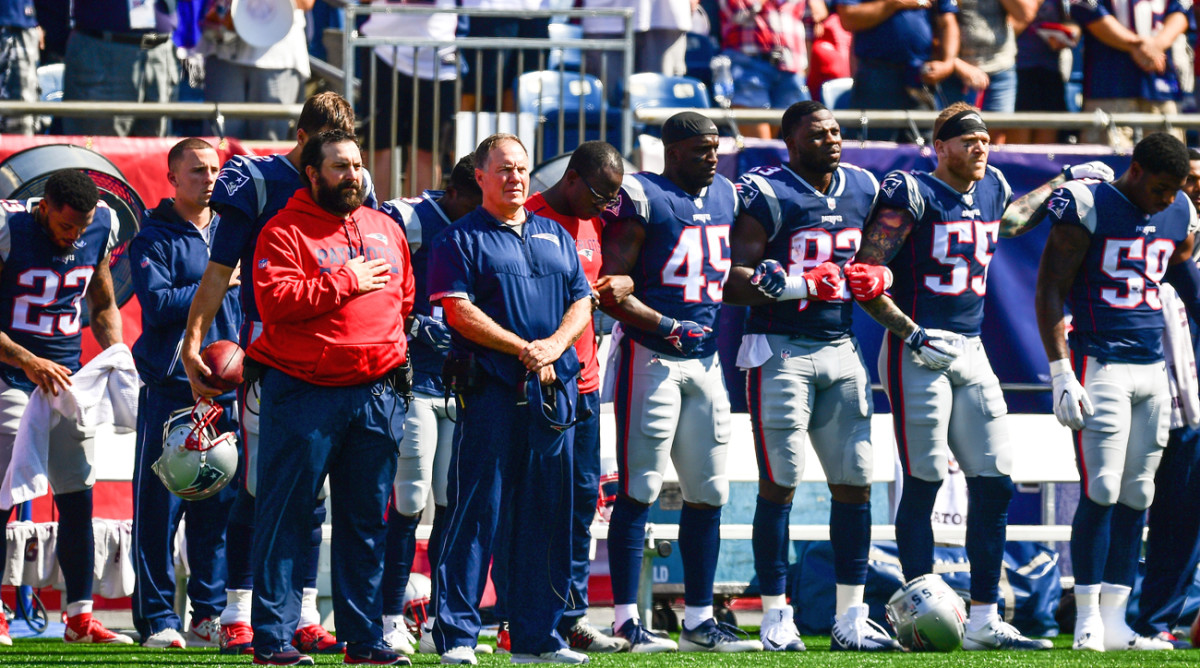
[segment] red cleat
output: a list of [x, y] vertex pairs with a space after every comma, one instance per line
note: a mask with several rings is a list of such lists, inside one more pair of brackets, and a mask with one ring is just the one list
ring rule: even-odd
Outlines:
[[134, 644], [132, 639], [128, 636], [111, 631], [104, 627], [99, 621], [94, 619], [91, 613], [82, 613], [67, 618], [67, 625], [64, 634], [64, 642], [71, 643], [114, 644]]
[[511, 653], [511, 641], [508, 626], [508, 622], [501, 622], [498, 629], [496, 639], [496, 651], [499, 653]]
[[316, 654], [345, 654], [345, 643], [340, 642], [318, 623], [297, 629], [293, 638], [293, 644], [301, 653]]
[[221, 654], [253, 654], [253, 631], [251, 625], [246, 622], [236, 622], [229, 624], [221, 624], [219, 644]]
[[12, 640], [10, 635], [8, 623], [2, 609], [0, 609], [0, 645], [5, 646], [12, 646]]

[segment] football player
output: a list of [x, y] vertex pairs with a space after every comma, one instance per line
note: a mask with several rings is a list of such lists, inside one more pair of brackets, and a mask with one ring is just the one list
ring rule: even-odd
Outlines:
[[[1200, 557], [1200, 430], [1184, 425], [1171, 430], [1155, 479], [1155, 496], [1147, 514], [1146, 523], [1149, 529], [1145, 553], [1145, 571], [1134, 629], [1140, 634], [1172, 642], [1177, 650], [1192, 647], [1186, 640], [1177, 639], [1172, 632], [1181, 616]], [[1200, 151], [1189, 148], [1189, 173], [1182, 191], [1191, 199], [1193, 206], [1200, 207]]]
[[450, 334], [440, 307], [433, 307], [428, 300], [427, 272], [430, 241], [454, 221], [478, 207], [482, 200], [481, 190], [474, 177], [474, 155], [470, 153], [457, 162], [445, 191], [427, 191], [419, 198], [394, 199], [383, 203], [380, 210], [394, 219], [406, 231], [415, 281], [415, 301], [409, 325], [409, 356], [413, 369], [413, 398], [409, 406], [388, 515], [388, 534], [382, 585], [385, 641], [398, 651], [412, 655], [415, 640], [409, 632], [403, 618], [405, 595], [416, 550], [416, 531], [432, 484], [435, 506], [433, 532], [429, 541], [428, 555], [431, 563], [437, 563], [446, 504], [447, 473], [454, 430], [454, 403], [445, 401], [441, 369], [450, 343]]
[[[574, 435], [572, 491], [571, 577], [566, 609], [558, 629], [572, 649], [592, 653], [610, 653], [628, 650], [629, 644], [625, 639], [601, 634], [587, 619], [591, 537], [590, 526], [595, 516], [595, 503], [600, 477], [600, 379], [593, 325], [591, 321], [575, 345], [581, 366], [577, 412], [579, 416]], [[572, 237], [585, 275], [595, 291], [606, 293], [617, 290], [624, 293], [605, 297], [620, 302], [632, 289], [632, 281], [625, 277], [611, 276], [598, 281], [602, 262], [600, 235], [603, 210], [615, 201], [624, 172], [621, 154], [607, 142], [592, 141], [581, 144], [573, 153], [563, 177], [548, 189], [529, 198], [524, 206], [529, 212], [557, 221]], [[507, 601], [507, 586], [520, 586], [519, 580], [514, 583], [503, 559], [498, 557], [493, 564], [493, 579], [497, 588], [497, 609], [500, 616]]]
[[[1154, 497], [1154, 477], [1168, 437], [1171, 402], [1162, 345], [1163, 317], [1157, 288], [1164, 279], [1175, 287], [1193, 319], [1200, 313], [1200, 272], [1192, 260], [1198, 216], [1190, 199], [1180, 191], [1190, 170], [1185, 146], [1171, 135], [1156, 132], [1136, 144], [1129, 169], [1112, 183], [1085, 181], [1069, 183], [1055, 191], [1045, 206], [1053, 226], [1040, 263], [1036, 294], [1038, 325], [1050, 365], [1056, 418], [1073, 430], [1083, 492], [1072, 523], [1071, 551], [1077, 610], [1074, 649], [1103, 651], [1174, 649], [1167, 639], [1142, 637], [1126, 624], [1126, 607], [1139, 560], [1145, 512]], [[1069, 329], [1063, 306], [1068, 306], [1073, 316]]]
[[903, 471], [903, 486], [895, 521], [899, 554], [906, 581], [933, 571], [932, 509], [952, 452], [967, 477], [969, 508], [966, 547], [971, 566], [971, 604], [964, 649], [1049, 649], [1049, 641], [1028, 639], [999, 617], [997, 602], [1009, 503], [1012, 497], [1011, 453], [1005, 421], [1006, 403], [980, 338], [988, 266], [999, 237], [1024, 233], [1037, 222], [1025, 214], [1067, 177], [1112, 176], [1106, 165], [1092, 163], [1076, 166], [1010, 206], [1012, 192], [1001, 171], [986, 164], [991, 140], [978, 109], [958, 102], [940, 113], [933, 129], [937, 166], [932, 173], [895, 171], [886, 176], [864, 231], [863, 245], [845, 273], [853, 293], [865, 310], [889, 330], [879, 353], [879, 372], [891, 404], [895, 434]]
[[790, 156], [786, 166], [753, 168], [738, 183], [743, 208], [731, 232], [732, 269], [725, 288], [727, 302], [751, 306], [737, 364], [748, 370], [746, 390], [760, 472], [759, 491], [753, 527], [755, 567], [762, 593], [764, 617], [759, 636], [765, 649], [775, 651], [805, 650], [785, 597], [789, 550], [788, 525], [794, 492], [803, 472], [806, 440], [811, 439], [831, 489], [830, 536], [834, 552], [837, 603], [831, 641], [833, 650], [882, 651], [901, 649], [870, 617], [864, 598], [870, 540], [870, 484], [873, 464], [870, 427], [872, 404], [871, 382], [857, 341], [851, 332], [853, 300], [840, 268], [853, 259], [862, 239], [862, 227], [879, 186], [874, 175], [842, 162], [840, 125], [820, 102], [804, 101], [792, 105], [783, 115], [782, 132]]
[[620, 321], [624, 334], [619, 342], [615, 401], [619, 486], [608, 535], [609, 560], [614, 594], [615, 633], [629, 641], [635, 653], [677, 650], [675, 642], [650, 634], [641, 623], [635, 605], [649, 508], [658, 496], [669, 456], [679, 474], [684, 506], [681, 513], [679, 545], [684, 564], [685, 618], [678, 648], [687, 651], [760, 651], [759, 641], [741, 639], [732, 627], [713, 619], [713, 584], [720, 542], [720, 514], [728, 496], [725, 462], [730, 435], [730, 407], [718, 358], [715, 328], [729, 267], [729, 230], [739, 211], [734, 184], [716, 174], [718, 137], [715, 123], [699, 113], [682, 111], [664, 123], [665, 172], [626, 175], [618, 203], [606, 210], [602, 242], [603, 257], [602, 276], [625, 275], [634, 278], [634, 294], [621, 303], [601, 302], [604, 310]]
[[[47, 179], [43, 198], [20, 201], [0, 201], [0, 417], [0, 475], [9, 467], [20, 419], [35, 388], [54, 395], [72, 385], [71, 376], [81, 368], [81, 302], [86, 299], [92, 333], [103, 350], [122, 341], [121, 319], [115, 299], [109, 265], [111, 252], [118, 242], [118, 221], [112, 210], [99, 202], [99, 190], [88, 176], [79, 170], [60, 170]], [[58, 513], [57, 557], [65, 582], [66, 642], [132, 644], [132, 638], [106, 629], [93, 615], [94, 542], [92, 520], [92, 488], [95, 482], [93, 430], [79, 427], [74, 420], [64, 419], [50, 429], [47, 473]], [[0, 644], [11, 645], [7, 623], [0, 613]], [[8, 523], [12, 508], [0, 509], [0, 530]], [[4, 531], [0, 531], [0, 550], [6, 549]]]
[[[349, 103], [335, 93], [321, 93], [306, 101], [297, 123], [297, 143], [287, 154], [266, 156], [234, 156], [221, 169], [210, 204], [221, 220], [212, 241], [210, 259], [191, 307], [180, 355], [195, 395], [212, 397], [221, 394], [202, 380], [209, 371], [199, 357], [201, 341], [221, 303], [234, 273], [240, 268], [241, 283], [251, 285], [255, 244], [260, 230], [287, 202], [299, 188], [308, 188], [299, 170], [300, 153], [308, 138], [328, 129], [341, 129], [353, 134], [354, 115]], [[252, 636], [250, 617], [253, 584], [250, 558], [254, 529], [254, 497], [257, 479], [258, 407], [258, 383], [244, 385], [239, 402], [242, 406], [244, 484], [231, 512], [227, 532], [227, 604], [221, 615], [220, 648], [224, 654], [250, 653]], [[325, 511], [323, 498], [314, 507], [313, 530], [308, 576], [303, 588], [301, 621], [294, 642], [300, 651], [310, 653], [341, 653], [345, 647], [322, 627], [316, 603], [317, 563]], [[241, 299], [245, 319], [239, 340], [246, 349], [262, 330], [252, 290], [242, 290]], [[368, 207], [376, 205], [369, 176], [363, 172]], [[197, 636], [213, 643], [219, 638]]]
[[[204, 644], [197, 636], [220, 634], [216, 619], [225, 605], [225, 528], [237, 488], [228, 487], [209, 499], [185, 502], [170, 493], [150, 468], [163, 452], [164, 425], [172, 413], [194, 404], [185, 372], [177, 360], [178, 348], [190, 305], [209, 258], [209, 241], [215, 228], [209, 202], [221, 164], [216, 150], [204, 140], [192, 137], [178, 142], [168, 154], [168, 177], [175, 194], [144, 215], [142, 229], [129, 245], [133, 283], [142, 313], [142, 333], [131, 349], [143, 386], [139, 395], [138, 432], [133, 481], [133, 558], [137, 580], [131, 606], [143, 646], [159, 648], [186, 647], [181, 621], [174, 608], [176, 584], [173, 568], [174, 540], [178, 524], [186, 512], [186, 541], [191, 572], [187, 586], [195, 629], [193, 646]], [[238, 278], [235, 273], [204, 343], [237, 339], [242, 320]], [[232, 390], [218, 399], [223, 409], [220, 432], [236, 429], [237, 409]]]

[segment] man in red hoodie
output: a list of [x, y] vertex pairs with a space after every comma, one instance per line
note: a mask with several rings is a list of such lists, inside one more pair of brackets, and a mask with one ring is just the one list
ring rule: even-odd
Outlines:
[[313, 665], [311, 658], [298, 652], [290, 643], [301, 609], [295, 555], [303, 553], [311, 532], [311, 509], [327, 471], [332, 493], [332, 581], [339, 640], [347, 642], [346, 663], [391, 665], [411, 663], [382, 642], [380, 583], [386, 528], [384, 519], [406, 412], [406, 339], [403, 325], [413, 306], [414, 284], [407, 242], [390, 218], [363, 205], [362, 159], [355, 137], [341, 130], [322, 132], [304, 146], [300, 159], [309, 187], [298, 191], [260, 233], [255, 252], [254, 290], [263, 324], [262, 335], [247, 350], [248, 355], [263, 366], [258, 470], [271, 472], [259, 479], [255, 521], [259, 534], [273, 539], [255, 541], [252, 558], [256, 585], [252, 609], [256, 665]]

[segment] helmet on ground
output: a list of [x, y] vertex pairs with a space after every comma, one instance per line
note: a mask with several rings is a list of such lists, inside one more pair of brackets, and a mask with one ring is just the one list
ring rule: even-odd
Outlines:
[[966, 610], [962, 598], [937, 574], [927, 574], [912, 580], [899, 589], [891, 598], [886, 606], [886, 616], [896, 633], [897, 640], [906, 648], [913, 651], [932, 651], [951, 652], [961, 647], [965, 630]]
[[229, 482], [237, 471], [238, 457], [236, 438], [232, 431], [217, 435], [215, 425], [224, 411], [218, 404], [202, 399], [191, 408], [180, 409], [170, 414], [164, 426], [162, 454], [151, 467], [169, 491], [181, 498], [192, 501], [205, 499], [221, 491]]
[[421, 573], [412, 572], [406, 590], [403, 611], [404, 621], [413, 637], [419, 637], [422, 625], [428, 621], [428, 609], [432, 592], [430, 578]]

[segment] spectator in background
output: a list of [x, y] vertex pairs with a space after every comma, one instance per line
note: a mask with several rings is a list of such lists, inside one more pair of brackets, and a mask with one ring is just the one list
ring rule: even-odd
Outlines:
[[[1084, 63], [1083, 111], [1087, 112], [1099, 109], [1109, 113], [1134, 112], [1173, 114], [1178, 110], [1176, 102], [1181, 96], [1178, 78], [1168, 52], [1176, 39], [1186, 31], [1188, 24], [1188, 0], [1169, 0], [1161, 13], [1150, 7], [1146, 0], [1115, 3], [1111, 0], [1081, 0], [1070, 5], [1070, 16], [1084, 28]], [[1116, 148], [1131, 148], [1134, 142], [1133, 128], [1123, 127], [1108, 130], [1107, 142]], [[1105, 141], [1098, 130], [1090, 129], [1083, 132], [1084, 142], [1099, 143]], [[1183, 139], [1182, 131], [1172, 130], [1178, 139]]]
[[[1019, 32], [1034, 19], [1039, 0], [959, 0], [958, 22], [960, 27], [960, 48], [954, 71], [942, 84], [943, 104], [948, 105], [958, 101], [963, 101], [986, 112], [1010, 113], [1014, 111], [1017, 92], [1016, 60], [1017, 46], [1014, 29]], [[1003, 144], [1007, 140], [1004, 131], [993, 130], [991, 134], [993, 144]]]
[[[1016, 61], [1017, 81], [1016, 111], [1027, 112], [1037, 111], [1067, 112], [1065, 81], [1061, 62], [1063, 50], [1074, 48], [1078, 42], [1081, 31], [1077, 25], [1069, 22], [1068, 0], [1042, 0], [1034, 19], [1018, 36]], [[1050, 128], [1033, 129], [1027, 128], [1012, 128], [1007, 131], [1008, 142], [1016, 144], [1036, 144], [1053, 143], [1058, 140], [1058, 130]]]
[[[74, 27], [67, 41], [64, 63], [64, 101], [89, 101], [170, 102], [179, 81], [179, 69], [170, 37], [177, 20], [174, 2], [169, 0], [89, 0], [74, 2]], [[144, 117], [117, 116], [110, 118], [63, 118], [63, 132], [73, 135], [165, 136], [169, 119], [165, 117]]]
[[[835, 13], [830, 13], [825, 21], [813, 24], [813, 36], [807, 78], [807, 83], [810, 93], [814, 99], [822, 98], [822, 86], [827, 81], [851, 76], [851, 62], [852, 35], [843, 27], [840, 17]], [[828, 107], [831, 101], [822, 100]]]
[[43, 43], [41, 47], [41, 64], [56, 63], [63, 62], [68, 37], [71, 30], [70, 21], [70, 8], [71, 0], [34, 0], [35, 13], [38, 19], [38, 23], [43, 31]]
[[[720, 4], [721, 41], [723, 52], [731, 59], [731, 72], [734, 84], [732, 103], [735, 108], [770, 109], [785, 109], [795, 102], [811, 99], [805, 80], [808, 63], [804, 18], [809, 14], [813, 23], [820, 23], [828, 16], [828, 10], [823, 0], [722, 0]], [[741, 134], [752, 137], [771, 138], [771, 129], [768, 123], [740, 124]]]
[[[583, 0], [583, 7], [587, 9], [616, 8], [633, 8], [634, 50], [634, 72], [656, 72], [671, 76], [686, 75], [686, 34], [693, 30], [692, 16], [700, 0]], [[604, 72], [603, 82], [612, 100], [619, 92], [620, 86], [612, 85], [624, 78], [623, 53], [619, 51], [585, 51], [586, 71], [598, 77]], [[585, 39], [622, 39], [624, 35], [624, 20], [618, 16], [583, 17], [581, 24]]]
[[[313, 7], [315, 0], [291, 0], [295, 6], [291, 28], [282, 40], [266, 47], [250, 45], [240, 36], [226, 29], [206, 31], [200, 50], [205, 54], [204, 99], [209, 102], [251, 102], [293, 104], [301, 101], [304, 85], [310, 75], [307, 46], [305, 12]], [[286, 141], [290, 136], [288, 119], [249, 119], [225, 118], [224, 135], [243, 139]], [[218, 129], [210, 126], [210, 134], [219, 134]]]
[[[407, 193], [413, 196], [441, 185], [441, 155], [434, 155], [434, 138], [438, 138], [438, 153], [446, 154], [452, 143], [451, 125], [455, 109], [454, 90], [457, 71], [454, 46], [420, 48], [380, 46], [374, 49], [375, 73], [373, 79], [369, 68], [359, 73], [364, 82], [360, 103], [368, 124], [360, 133], [369, 157], [378, 199], [384, 201]], [[454, 41], [458, 16], [448, 13], [425, 14], [372, 14], [359, 31], [364, 35], [374, 37], [437, 39]], [[416, 122], [417, 144], [415, 180], [408, 149], [401, 151], [397, 159], [393, 154], [395, 147], [411, 147], [414, 118]], [[418, 4], [452, 8], [455, 0], [404, 0], [388, 4]], [[400, 172], [407, 178], [404, 189], [392, 189], [401, 182], [393, 173], [393, 164], [407, 167]], [[414, 83], [418, 89], [414, 98]]]
[[[484, 111], [506, 110], [515, 110], [513, 91], [515, 79], [525, 72], [535, 71], [545, 67], [546, 51], [534, 49], [471, 49], [464, 52], [465, 72], [462, 109], [473, 110], [478, 102]], [[470, 16], [466, 36], [471, 37], [547, 39], [549, 18], [519, 18], [520, 12], [545, 8], [550, 5], [550, 0], [458, 0], [458, 4], [465, 9], [473, 8], [513, 11], [513, 17]], [[522, 61], [518, 67], [519, 54]]]
[[[36, 70], [39, 60], [39, 50], [42, 39], [41, 30], [38, 26], [33, 0], [0, 0], [0, 83], [0, 99], [33, 102], [38, 100], [38, 82]], [[29, 115], [0, 119], [0, 132], [33, 135], [34, 118]]]
[[[953, 73], [959, 49], [959, 34], [956, 0], [836, 0], [836, 10], [844, 27], [854, 34], [854, 53], [858, 60], [851, 100], [852, 109], [868, 109], [935, 110], [935, 92], [941, 82]], [[915, 139], [910, 132], [889, 131], [884, 134], [872, 133], [870, 138]]]

